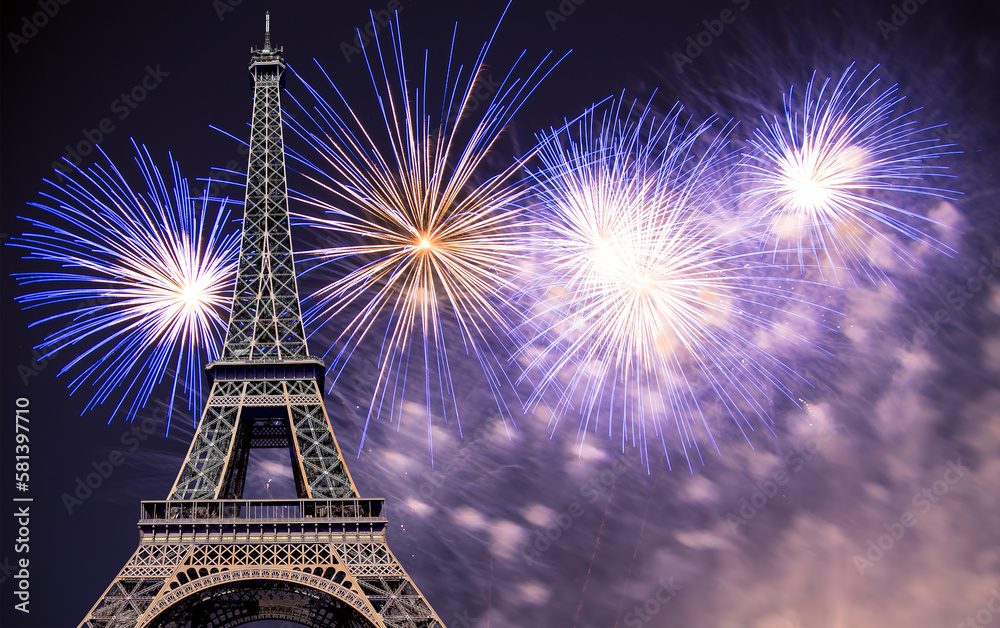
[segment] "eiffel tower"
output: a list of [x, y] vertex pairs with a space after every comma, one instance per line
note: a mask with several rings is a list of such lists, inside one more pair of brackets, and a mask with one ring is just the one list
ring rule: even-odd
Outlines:
[[[443, 628], [443, 624], [387, 546], [383, 498], [360, 498], [340, 451], [322, 400], [324, 361], [308, 354], [297, 289], [288, 216], [280, 100], [284, 71], [283, 48], [271, 48], [268, 15], [263, 49], [252, 49], [249, 67], [255, 89], [242, 241], [231, 317], [222, 356], [206, 367], [212, 388], [194, 439], [167, 500], [141, 502], [139, 547], [80, 625], [92, 628], [227, 628], [262, 619], [293, 621], [311, 627]], [[241, 498], [251, 448], [288, 447], [298, 500], [245, 500]]]

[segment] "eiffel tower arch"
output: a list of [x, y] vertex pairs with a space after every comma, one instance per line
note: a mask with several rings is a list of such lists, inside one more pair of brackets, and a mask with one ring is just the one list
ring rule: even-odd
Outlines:
[[[249, 67], [255, 88], [243, 231], [231, 317], [221, 358], [206, 367], [212, 387], [194, 438], [167, 500], [141, 502], [139, 546], [80, 625], [87, 628], [227, 628], [262, 619], [293, 621], [313, 628], [444, 628], [441, 621], [388, 547], [382, 499], [360, 497], [342, 456], [322, 399], [324, 362], [308, 354], [296, 282], [288, 214], [280, 99], [285, 65], [282, 48], [271, 48], [268, 16], [263, 49], [252, 49]], [[298, 499], [270, 500], [241, 499], [251, 448], [288, 448]]]

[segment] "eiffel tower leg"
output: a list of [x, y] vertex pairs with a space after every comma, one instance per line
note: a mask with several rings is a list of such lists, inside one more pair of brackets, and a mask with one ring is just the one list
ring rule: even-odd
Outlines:
[[235, 381], [215, 381], [213, 385], [198, 428], [170, 495], [171, 499], [214, 499], [218, 494], [226, 471], [230, 464], [230, 455], [236, 435], [246, 383]]
[[427, 603], [420, 591], [392, 553], [384, 539], [376, 542], [363, 542], [335, 545], [369, 601], [379, 614], [387, 628], [444, 628], [444, 624]]
[[296, 458], [299, 463], [299, 470], [306, 483], [307, 494], [300, 496], [336, 498], [356, 496], [356, 489], [344, 461], [323, 404], [319, 383], [315, 380], [286, 381], [289, 404], [289, 414]]
[[81, 628], [131, 628], [139, 625], [139, 620], [164, 587], [166, 581], [176, 570], [190, 551], [190, 547], [181, 545], [145, 545], [141, 544], [80, 625]]

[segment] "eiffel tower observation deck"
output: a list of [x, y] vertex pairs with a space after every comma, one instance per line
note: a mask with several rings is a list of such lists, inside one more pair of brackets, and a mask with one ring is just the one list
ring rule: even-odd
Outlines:
[[[80, 625], [92, 628], [224, 628], [264, 619], [285, 620], [311, 627], [435, 628], [444, 626], [388, 547], [382, 498], [360, 498], [340, 451], [322, 400], [324, 362], [308, 353], [296, 281], [288, 213], [280, 98], [285, 68], [282, 49], [271, 47], [268, 15], [263, 48], [252, 50], [249, 68], [255, 86], [242, 241], [230, 322], [221, 358], [207, 366], [211, 388], [196, 434], [167, 500], [141, 502], [138, 548]], [[251, 500], [241, 499], [251, 448], [288, 448], [298, 499]]]

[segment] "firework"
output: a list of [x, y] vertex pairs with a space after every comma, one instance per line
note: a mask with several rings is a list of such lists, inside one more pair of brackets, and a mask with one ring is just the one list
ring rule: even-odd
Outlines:
[[784, 99], [784, 117], [763, 118], [763, 127], [755, 130], [745, 162], [746, 184], [745, 197], [752, 209], [752, 226], [764, 228], [767, 238], [781, 248], [789, 248], [801, 267], [814, 263], [824, 268], [851, 268], [873, 280], [888, 281], [877, 260], [880, 244], [908, 263], [913, 259], [891, 234], [922, 242], [945, 253], [951, 250], [922, 230], [935, 223], [926, 216], [903, 206], [903, 200], [917, 196], [949, 197], [949, 191], [930, 185], [927, 180], [944, 175], [945, 166], [930, 163], [948, 153], [953, 144], [944, 144], [931, 133], [936, 127], [920, 128], [914, 117], [915, 111], [896, 112], [904, 100], [894, 85], [882, 91], [873, 70], [862, 77], [851, 65], [834, 84], [829, 77], [818, 83], [815, 73], [800, 96], [791, 89]]
[[21, 217], [31, 225], [21, 237], [12, 238], [11, 245], [27, 250], [24, 259], [37, 262], [42, 270], [14, 274], [19, 283], [30, 291], [15, 298], [28, 310], [39, 312], [33, 325], [58, 326], [37, 348], [44, 353], [70, 356], [59, 374], [74, 372], [69, 385], [72, 394], [84, 387], [90, 395], [84, 412], [108, 401], [115, 403], [114, 412], [131, 421], [158, 384], [169, 381], [169, 409], [180, 394], [186, 396], [189, 411], [201, 395], [202, 365], [217, 356], [225, 326], [238, 255], [238, 232], [223, 234], [229, 222], [228, 201], [208, 197], [207, 189], [200, 199], [192, 197], [176, 163], [170, 158], [172, 185], [168, 186], [146, 149], [135, 145], [135, 161], [146, 189], [134, 191], [128, 179], [102, 151], [105, 161], [70, 173], [63, 184], [47, 180], [42, 201], [28, 204], [42, 211], [41, 217]]
[[717, 449], [710, 425], [708, 405], [720, 405], [742, 430], [753, 430], [754, 417], [768, 417], [769, 396], [776, 390], [789, 395], [780, 379], [794, 373], [758, 346], [771, 325], [767, 318], [794, 294], [769, 275], [722, 203], [733, 163], [723, 152], [728, 124], [712, 138], [711, 121], [696, 127], [681, 122], [679, 106], [659, 120], [648, 108], [623, 110], [620, 103], [588, 112], [578, 123], [551, 133], [539, 153], [544, 166], [534, 174], [540, 204], [535, 214], [540, 226], [535, 268], [521, 295], [530, 312], [519, 332], [522, 339], [519, 360], [534, 389], [531, 406], [554, 396], [553, 428], [571, 407], [581, 412], [580, 444], [591, 426], [596, 433], [603, 412], [607, 414], [607, 435], [614, 437], [614, 424], [620, 424], [620, 438], [647, 453], [649, 441], [659, 441], [666, 453], [672, 439], [666, 419], [670, 417], [690, 468], [692, 449], [700, 456], [705, 437]]
[[487, 159], [510, 120], [551, 68], [548, 54], [524, 79], [518, 74], [520, 58], [505, 73], [484, 64], [495, 30], [480, 51], [470, 70], [453, 66], [454, 36], [438, 115], [428, 107], [428, 54], [424, 53], [424, 75], [417, 88], [408, 80], [398, 20], [390, 25], [391, 55], [376, 36], [375, 53], [364, 55], [381, 119], [378, 128], [369, 129], [327, 75], [323, 73], [337, 99], [336, 107], [303, 80], [315, 104], [307, 107], [296, 101], [304, 116], [289, 116], [288, 126], [308, 144], [311, 158], [289, 151], [318, 192], [301, 199], [324, 212], [324, 218], [296, 216], [322, 235], [324, 244], [299, 255], [308, 266], [305, 277], [329, 264], [338, 275], [306, 298], [308, 324], [334, 330], [335, 338], [326, 354], [333, 355], [334, 383], [355, 350], [366, 340], [381, 345], [365, 429], [388, 406], [390, 418], [403, 406], [411, 353], [421, 357], [430, 452], [433, 412], [458, 419], [451, 372], [452, 354], [456, 347], [478, 360], [504, 421], [513, 420], [500, 391], [507, 384], [502, 362], [493, 349], [511, 327], [499, 299], [510, 287], [511, 259], [522, 250], [515, 219], [526, 188], [518, 184], [523, 170], [515, 161], [488, 174]]

